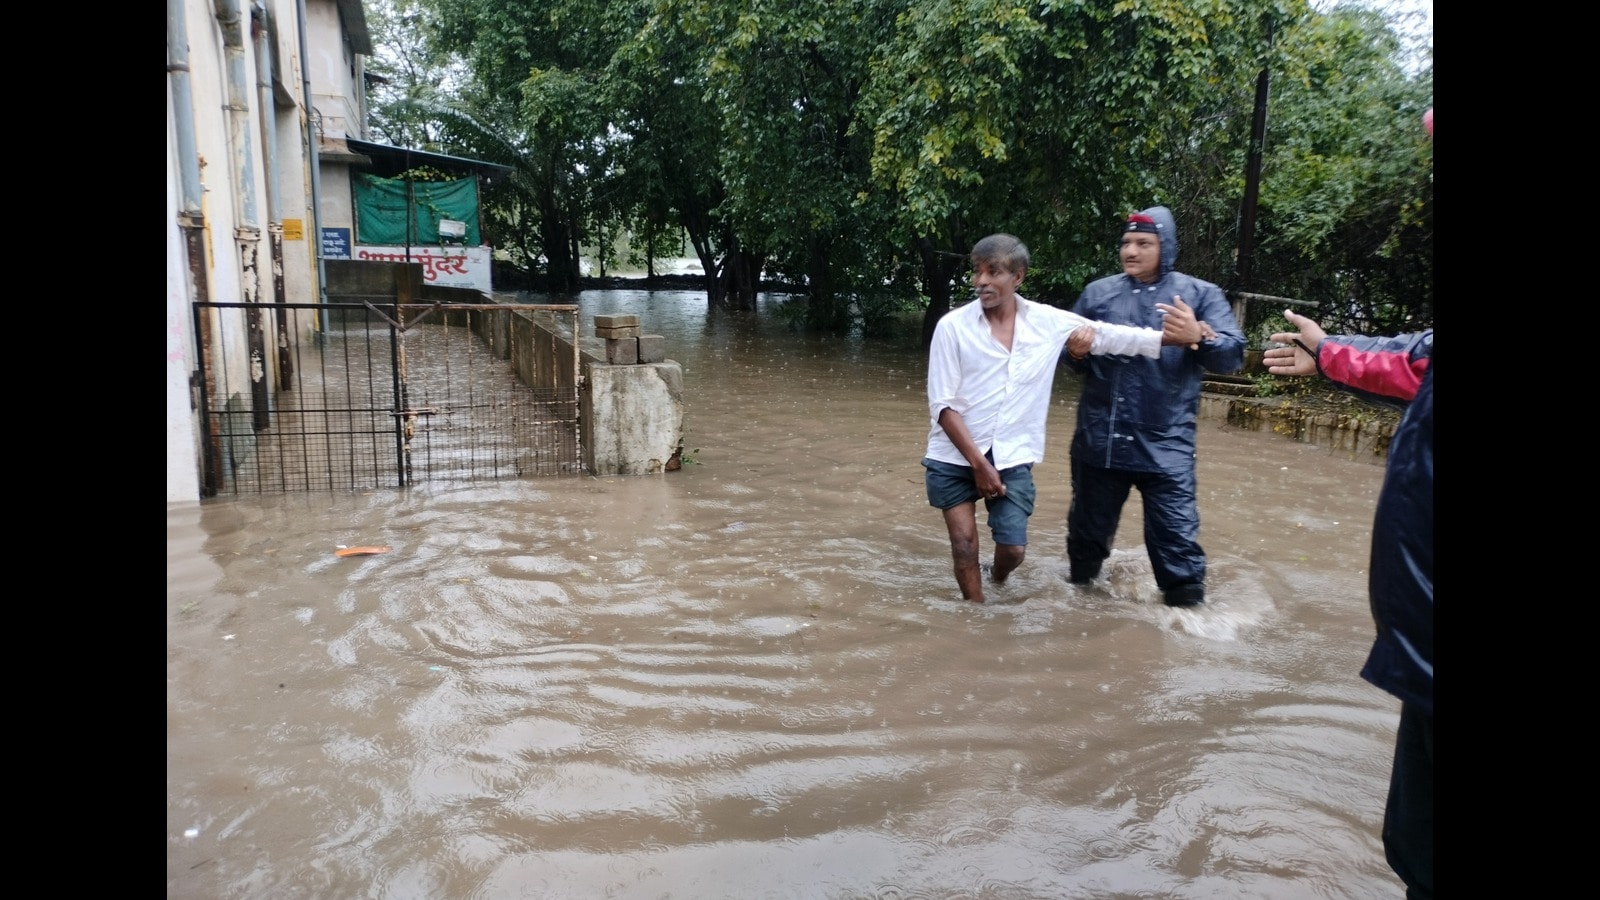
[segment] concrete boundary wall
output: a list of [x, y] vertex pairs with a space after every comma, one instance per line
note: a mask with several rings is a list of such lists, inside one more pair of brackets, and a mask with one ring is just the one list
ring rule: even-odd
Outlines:
[[523, 383], [538, 389], [569, 389], [577, 386], [574, 381], [581, 370], [574, 370], [571, 314], [558, 314], [548, 311], [516, 311], [505, 314], [505, 334], [507, 357], [518, 377]]
[[[676, 361], [613, 366], [605, 361], [603, 346], [594, 338], [592, 346], [584, 346], [580, 322], [579, 368], [580, 440], [585, 468], [592, 475], [656, 475], [679, 468], [681, 460], [684, 412], [682, 368]], [[513, 369], [525, 384], [542, 389], [573, 387], [574, 373], [571, 316], [548, 311], [518, 311], [506, 314], [506, 344]], [[486, 315], [480, 329], [497, 335], [502, 329]]]

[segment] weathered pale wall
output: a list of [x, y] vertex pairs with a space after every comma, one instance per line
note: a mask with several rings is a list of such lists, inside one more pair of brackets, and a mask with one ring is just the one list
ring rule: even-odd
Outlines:
[[553, 315], [542, 313], [517, 313], [511, 317], [509, 325], [512, 365], [520, 380], [529, 386], [543, 389], [570, 388], [574, 386], [579, 371], [573, 360], [574, 349], [571, 332], [561, 328]]
[[[168, 229], [167, 280], [167, 495], [169, 503], [200, 500], [198, 451], [200, 426], [191, 402], [190, 375], [198, 370], [203, 347], [217, 404], [245, 406], [261, 402], [252, 396], [252, 383], [277, 383], [274, 335], [267, 334], [254, 360], [244, 313], [232, 310], [211, 310], [196, 335], [190, 305], [193, 301], [269, 303], [277, 299], [272, 234], [282, 229], [281, 274], [284, 300], [293, 303], [315, 302], [319, 289], [314, 241], [319, 240], [311, 207], [308, 125], [315, 122], [355, 136], [365, 135], [362, 60], [346, 36], [336, 0], [306, 0], [306, 29], [315, 60], [307, 66], [301, 55], [299, 9], [296, 0], [217, 2], [210, 0], [168, 0], [169, 57], [180, 56], [184, 65], [169, 68], [167, 100]], [[197, 170], [202, 195], [187, 212], [198, 227], [198, 253], [191, 254], [176, 217], [185, 213], [181, 172]], [[347, 18], [366, 33], [359, 1], [345, 0]], [[310, 75], [319, 113], [312, 117], [305, 101], [304, 80]], [[193, 159], [182, 159], [178, 130], [193, 138]], [[180, 79], [189, 96], [184, 109], [174, 107], [176, 84]], [[181, 47], [172, 39], [175, 26], [181, 30]], [[348, 207], [348, 188], [336, 186]]]
[[193, 337], [189, 312], [190, 289], [181, 233], [177, 223], [178, 195], [177, 174], [173, 165], [173, 139], [171, 123], [171, 98], [168, 102], [167, 159], [166, 348], [166, 502], [196, 502], [200, 497], [199, 474], [199, 436], [190, 401], [189, 375], [193, 368]]
[[361, 84], [364, 62], [361, 57], [353, 52], [344, 30], [337, 4], [334, 0], [306, 0], [308, 58], [305, 63], [311, 78], [314, 105], [319, 116], [322, 134], [327, 137], [364, 139], [368, 132], [363, 114], [364, 89]]
[[[169, 227], [168, 322], [183, 319], [185, 335], [175, 348], [169, 333], [168, 421], [168, 502], [200, 499], [194, 436], [201, 429], [188, 406], [187, 374], [197, 369], [199, 345], [209, 346], [213, 378], [220, 404], [247, 403], [251, 361], [247, 327], [239, 310], [213, 311], [203, 334], [197, 336], [189, 325], [191, 299], [244, 303], [271, 296], [270, 254], [267, 240], [265, 158], [260, 140], [256, 67], [247, 22], [236, 32], [236, 51], [231, 54], [225, 38], [226, 30], [212, 3], [184, 0], [182, 7], [187, 56], [186, 79], [191, 101], [187, 110], [177, 110], [169, 74], [167, 146], [169, 177], [185, 163], [198, 167], [203, 199], [193, 218], [202, 226], [200, 260], [190, 260], [181, 228]], [[182, 160], [174, 137], [180, 127], [193, 137], [196, 160]], [[181, 179], [169, 190], [171, 222], [182, 212]], [[184, 369], [182, 394], [171, 370], [177, 361]]]
[[593, 475], [656, 475], [667, 471], [681, 447], [683, 416], [683, 388], [681, 367], [674, 361], [628, 365], [612, 365], [586, 358], [584, 369], [587, 380], [581, 397], [582, 432], [586, 468]]

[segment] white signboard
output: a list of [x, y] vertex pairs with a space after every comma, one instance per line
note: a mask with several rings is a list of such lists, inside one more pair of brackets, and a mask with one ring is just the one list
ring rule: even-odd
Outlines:
[[430, 284], [475, 289], [486, 293], [492, 291], [491, 262], [492, 247], [451, 247], [443, 248], [434, 246], [412, 247], [408, 250], [404, 247], [359, 245], [353, 248], [353, 258], [359, 260], [420, 263], [423, 267], [424, 281]]

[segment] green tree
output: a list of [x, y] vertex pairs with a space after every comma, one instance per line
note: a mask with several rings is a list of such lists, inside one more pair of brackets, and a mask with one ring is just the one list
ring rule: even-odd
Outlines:
[[1432, 144], [1420, 125], [1423, 111], [1433, 102], [1431, 58], [1414, 74], [1408, 73], [1399, 33], [1381, 11], [1348, 5], [1307, 21], [1288, 35], [1287, 60], [1293, 65], [1275, 93], [1260, 217], [1263, 284], [1278, 286], [1273, 292], [1319, 302], [1319, 316], [1334, 330], [1395, 332], [1432, 325]]
[[619, 221], [649, 242], [658, 234], [681, 232], [687, 236], [702, 267], [708, 299], [713, 306], [754, 309], [764, 254], [740, 241], [721, 208], [728, 194], [719, 172], [723, 138], [715, 108], [707, 99], [702, 69], [703, 41], [685, 30], [666, 5], [645, 18], [609, 62], [610, 81], [619, 135], [616, 190], [621, 197]]
[[459, 61], [427, 39], [423, 0], [373, 0], [365, 6], [375, 54], [366, 61], [369, 106], [371, 110], [370, 128], [387, 143], [398, 146], [441, 152], [444, 138], [432, 111], [445, 105], [463, 74]]
[[494, 149], [514, 149], [518, 176], [508, 184], [506, 194], [493, 197], [491, 217], [525, 234], [536, 233], [546, 275], [556, 289], [576, 289], [580, 274], [579, 249], [594, 215], [594, 201], [607, 177], [605, 145], [609, 136], [603, 67], [626, 29], [631, 5], [575, 0], [545, 4], [507, 4], [491, 0], [418, 0], [426, 4], [428, 33], [437, 48], [460, 57], [469, 75], [455, 96], [474, 120], [495, 123], [488, 131], [498, 135]]
[[514, 98], [476, 90], [478, 83], [463, 59], [438, 38], [429, 0], [379, 0], [367, 6], [376, 50], [367, 67], [373, 77], [369, 98], [372, 111], [371, 128], [390, 144], [480, 159], [511, 167], [511, 177], [486, 182], [482, 199], [482, 222], [488, 242], [526, 272], [532, 272], [544, 254], [537, 198], [540, 172], [525, 149]]
[[707, 272], [707, 294], [719, 305], [729, 295], [753, 307], [759, 259], [740, 247], [719, 210], [727, 194], [716, 173], [720, 138], [698, 77], [703, 45], [694, 46], [672, 16], [662, 14], [651, 0], [612, 3], [566, 0], [534, 6], [475, 0], [446, 4], [421, 0], [431, 9], [431, 31], [437, 44], [461, 55], [471, 75], [459, 95], [473, 110], [495, 110], [505, 136], [498, 144], [517, 148], [517, 174], [492, 213], [505, 226], [526, 234], [533, 225], [549, 279], [555, 287], [576, 288], [580, 244], [594, 244], [602, 255], [611, 251], [607, 235], [627, 228], [650, 246], [658, 234], [687, 233]]
[[707, 295], [716, 305], [751, 306], [764, 268], [806, 284], [806, 324], [837, 332], [907, 302], [925, 303], [925, 335], [949, 307], [972, 241], [993, 230], [1015, 232], [1036, 249], [1029, 293], [1065, 302], [1090, 278], [1114, 269], [1114, 229], [1128, 211], [1159, 202], [1175, 209], [1185, 241], [1184, 268], [1222, 284], [1231, 282], [1255, 83], [1265, 69], [1275, 86], [1261, 199], [1258, 290], [1336, 296], [1340, 311], [1378, 323], [1431, 307], [1431, 146], [1402, 140], [1396, 113], [1415, 113], [1431, 94], [1431, 66], [1408, 75], [1383, 17], [1342, 9], [1319, 15], [1302, 0], [937, 0], [919, 3], [827, 0], [561, 0], [532, 7], [487, 0], [395, 0], [403, 10], [423, 9], [430, 38], [415, 56], [436, 65], [459, 59], [462, 76], [412, 78], [433, 138], [492, 160], [515, 159], [516, 175], [491, 205], [495, 227], [529, 236], [560, 285], [575, 282], [579, 244], [625, 228], [647, 248], [657, 234], [686, 233], [705, 270]]
[[1114, 226], [1127, 211], [1161, 200], [1152, 166], [1165, 153], [1180, 153], [1196, 144], [1196, 114], [1221, 96], [1235, 96], [1250, 84], [1264, 54], [1268, 27], [1305, 12], [1299, 0], [1267, 4], [1209, 0], [1112, 0], [1026, 4], [1005, 0], [939, 0], [906, 10], [872, 64], [876, 77], [867, 96], [874, 133], [872, 171], [876, 184], [895, 193], [925, 263], [924, 281], [930, 301], [923, 334], [948, 307], [949, 258], [963, 254], [974, 238], [990, 231], [1010, 230], [1038, 249], [1032, 290], [1066, 296], [1109, 265]]
[[861, 312], [860, 302], [885, 291], [885, 262], [893, 256], [894, 234], [883, 225], [891, 216], [862, 194], [868, 186], [869, 135], [858, 126], [859, 99], [867, 74], [866, 63], [899, 4], [801, 0], [789, 3], [716, 0], [664, 0], [662, 9], [700, 49], [696, 78], [703, 84], [716, 140], [717, 171], [726, 196], [718, 206], [730, 247], [767, 261], [774, 271], [805, 283], [808, 293], [807, 326], [835, 332], [852, 326]]

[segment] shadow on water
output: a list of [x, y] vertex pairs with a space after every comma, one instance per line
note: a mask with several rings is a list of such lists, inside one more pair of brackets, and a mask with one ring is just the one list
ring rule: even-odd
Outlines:
[[[958, 599], [940, 517], [926, 505], [919, 462], [928, 426], [920, 351], [788, 333], [770, 312], [709, 315], [697, 294], [606, 292], [582, 295], [585, 314], [637, 312], [685, 369], [687, 466], [665, 477], [539, 479], [345, 495], [253, 497], [168, 510], [167, 675], [167, 889], [169, 897], [1318, 897], [1400, 896], [1377, 842], [1397, 705], [1356, 677], [1371, 637], [1363, 580], [1380, 467], [1266, 434], [1202, 427], [1200, 455], [1202, 538], [1212, 559], [1211, 605], [1172, 611], [1159, 602], [1143, 552], [1138, 504], [1130, 504], [1104, 576], [1082, 589], [1065, 582], [1066, 470], [1076, 385], [1061, 376], [1026, 564], [982, 606]], [[385, 544], [390, 553], [341, 559], [336, 548]]]

